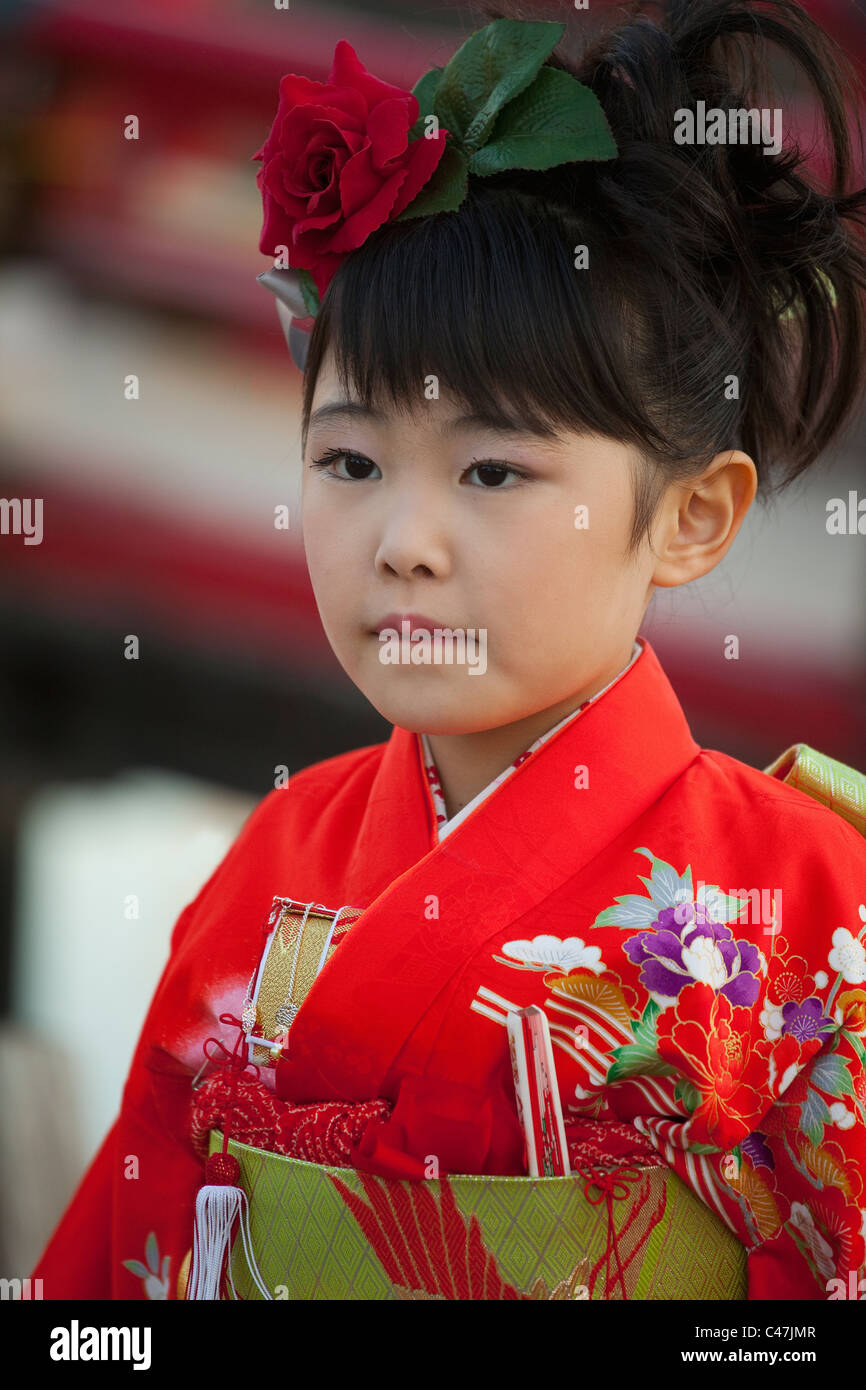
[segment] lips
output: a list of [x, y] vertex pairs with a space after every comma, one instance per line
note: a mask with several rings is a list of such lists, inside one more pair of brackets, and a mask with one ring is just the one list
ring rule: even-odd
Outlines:
[[375, 625], [373, 631], [378, 635], [383, 629], [392, 629], [402, 634], [402, 624], [407, 621], [410, 625], [410, 636], [413, 631], [425, 630], [432, 633], [435, 629], [446, 626], [422, 615], [411, 613], [390, 613]]

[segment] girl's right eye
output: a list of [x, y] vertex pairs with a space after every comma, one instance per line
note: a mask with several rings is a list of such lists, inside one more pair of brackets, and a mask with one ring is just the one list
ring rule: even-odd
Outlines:
[[[340, 481], [364, 481], [370, 477], [370, 473], [364, 470], [377, 469], [376, 465], [368, 458], [352, 451], [333, 449], [329, 449], [318, 459], [310, 463], [309, 467], [323, 472], [328, 476]], [[333, 471], [332, 464], [335, 468], [339, 461], [344, 461], [348, 470], [348, 475]]]

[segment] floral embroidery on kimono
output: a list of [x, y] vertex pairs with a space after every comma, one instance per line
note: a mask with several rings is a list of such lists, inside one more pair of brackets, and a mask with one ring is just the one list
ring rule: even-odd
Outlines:
[[[629, 1117], [703, 1197], [726, 1195], [721, 1213], [750, 1250], [785, 1228], [816, 1282], [824, 1287], [863, 1265], [866, 1233], [862, 1162], [866, 1125], [866, 906], [859, 906], [861, 924], [833, 924], [832, 934], [815, 933], [816, 953], [807, 961], [773, 925], [767, 930], [768, 956], [737, 930], [749, 904], [713, 885], [693, 889], [690, 865], [682, 874], [643, 847], [652, 867], [643, 894], [625, 894], [599, 913], [584, 936], [506, 941], [492, 959], [512, 969], [542, 972], [553, 1042], [565, 1064], [559, 1077], [565, 1111], [617, 1114], [617, 1092], [630, 1084]], [[592, 940], [591, 932], [613, 927], [629, 933], [617, 955]], [[576, 1059], [582, 1074], [569, 1093], [568, 1084]]]

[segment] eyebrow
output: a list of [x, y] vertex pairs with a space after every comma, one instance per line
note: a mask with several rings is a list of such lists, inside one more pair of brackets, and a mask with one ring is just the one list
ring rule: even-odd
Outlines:
[[[442, 427], [442, 434], [449, 435], [480, 428], [505, 435], [559, 439], [555, 429], [540, 422], [536, 425], [525, 425], [503, 414], [482, 410], [453, 417]], [[360, 402], [348, 400], [338, 400], [319, 407], [310, 415], [309, 426], [326, 422], [362, 418], [375, 420], [380, 423], [388, 423], [387, 413], [375, 407], [369, 407]]]

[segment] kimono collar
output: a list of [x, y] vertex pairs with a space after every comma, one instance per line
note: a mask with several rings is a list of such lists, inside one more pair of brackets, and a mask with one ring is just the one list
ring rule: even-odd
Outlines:
[[436, 828], [435, 842], [443, 839], [449, 834], [499, 785], [529, 756], [534, 752], [566, 723], [581, 716], [589, 705], [602, 697], [643, 652], [641, 642], [635, 639], [629, 661], [621, 671], [599, 691], [550, 727], [464, 806], [449, 818], [441, 788], [438, 772], [426, 734], [419, 734], [422, 762], [430, 789]]
[[[554, 730], [440, 842], [434, 805], [418, 735], [395, 725], [377, 770], [347, 868], [344, 901], [366, 907], [399, 875], [426, 857], [452, 850], [458, 853], [479, 851], [487, 836], [483, 825], [500, 826], [516, 815], [518, 824], [526, 809], [543, 842], [546, 828], [553, 843], [561, 843], [574, 853], [593, 825], [592, 842], [604, 843], [609, 833], [621, 828], [659, 797], [700, 751], [677, 697], [648, 639], [639, 637], [641, 652], [600, 696]], [[573, 787], [576, 766], [586, 766], [589, 786], [579, 792]]]
[[[648, 641], [640, 639], [645, 650], [600, 699], [558, 730], [439, 844], [417, 735], [395, 726], [371, 783], [359, 826], [332, 827], [353, 850], [341, 879], [341, 900], [366, 909], [313, 983], [293, 1027], [291, 1052], [300, 1060], [330, 1059], [316, 1070], [309, 1094], [363, 1099], [381, 1093], [390, 1066], [425, 1011], [477, 950], [519, 921], [586, 866], [667, 792], [700, 753], [675, 693]], [[376, 1018], [375, 1043], [364, 1022]], [[333, 1038], [341, 1038], [337, 1064]]]

